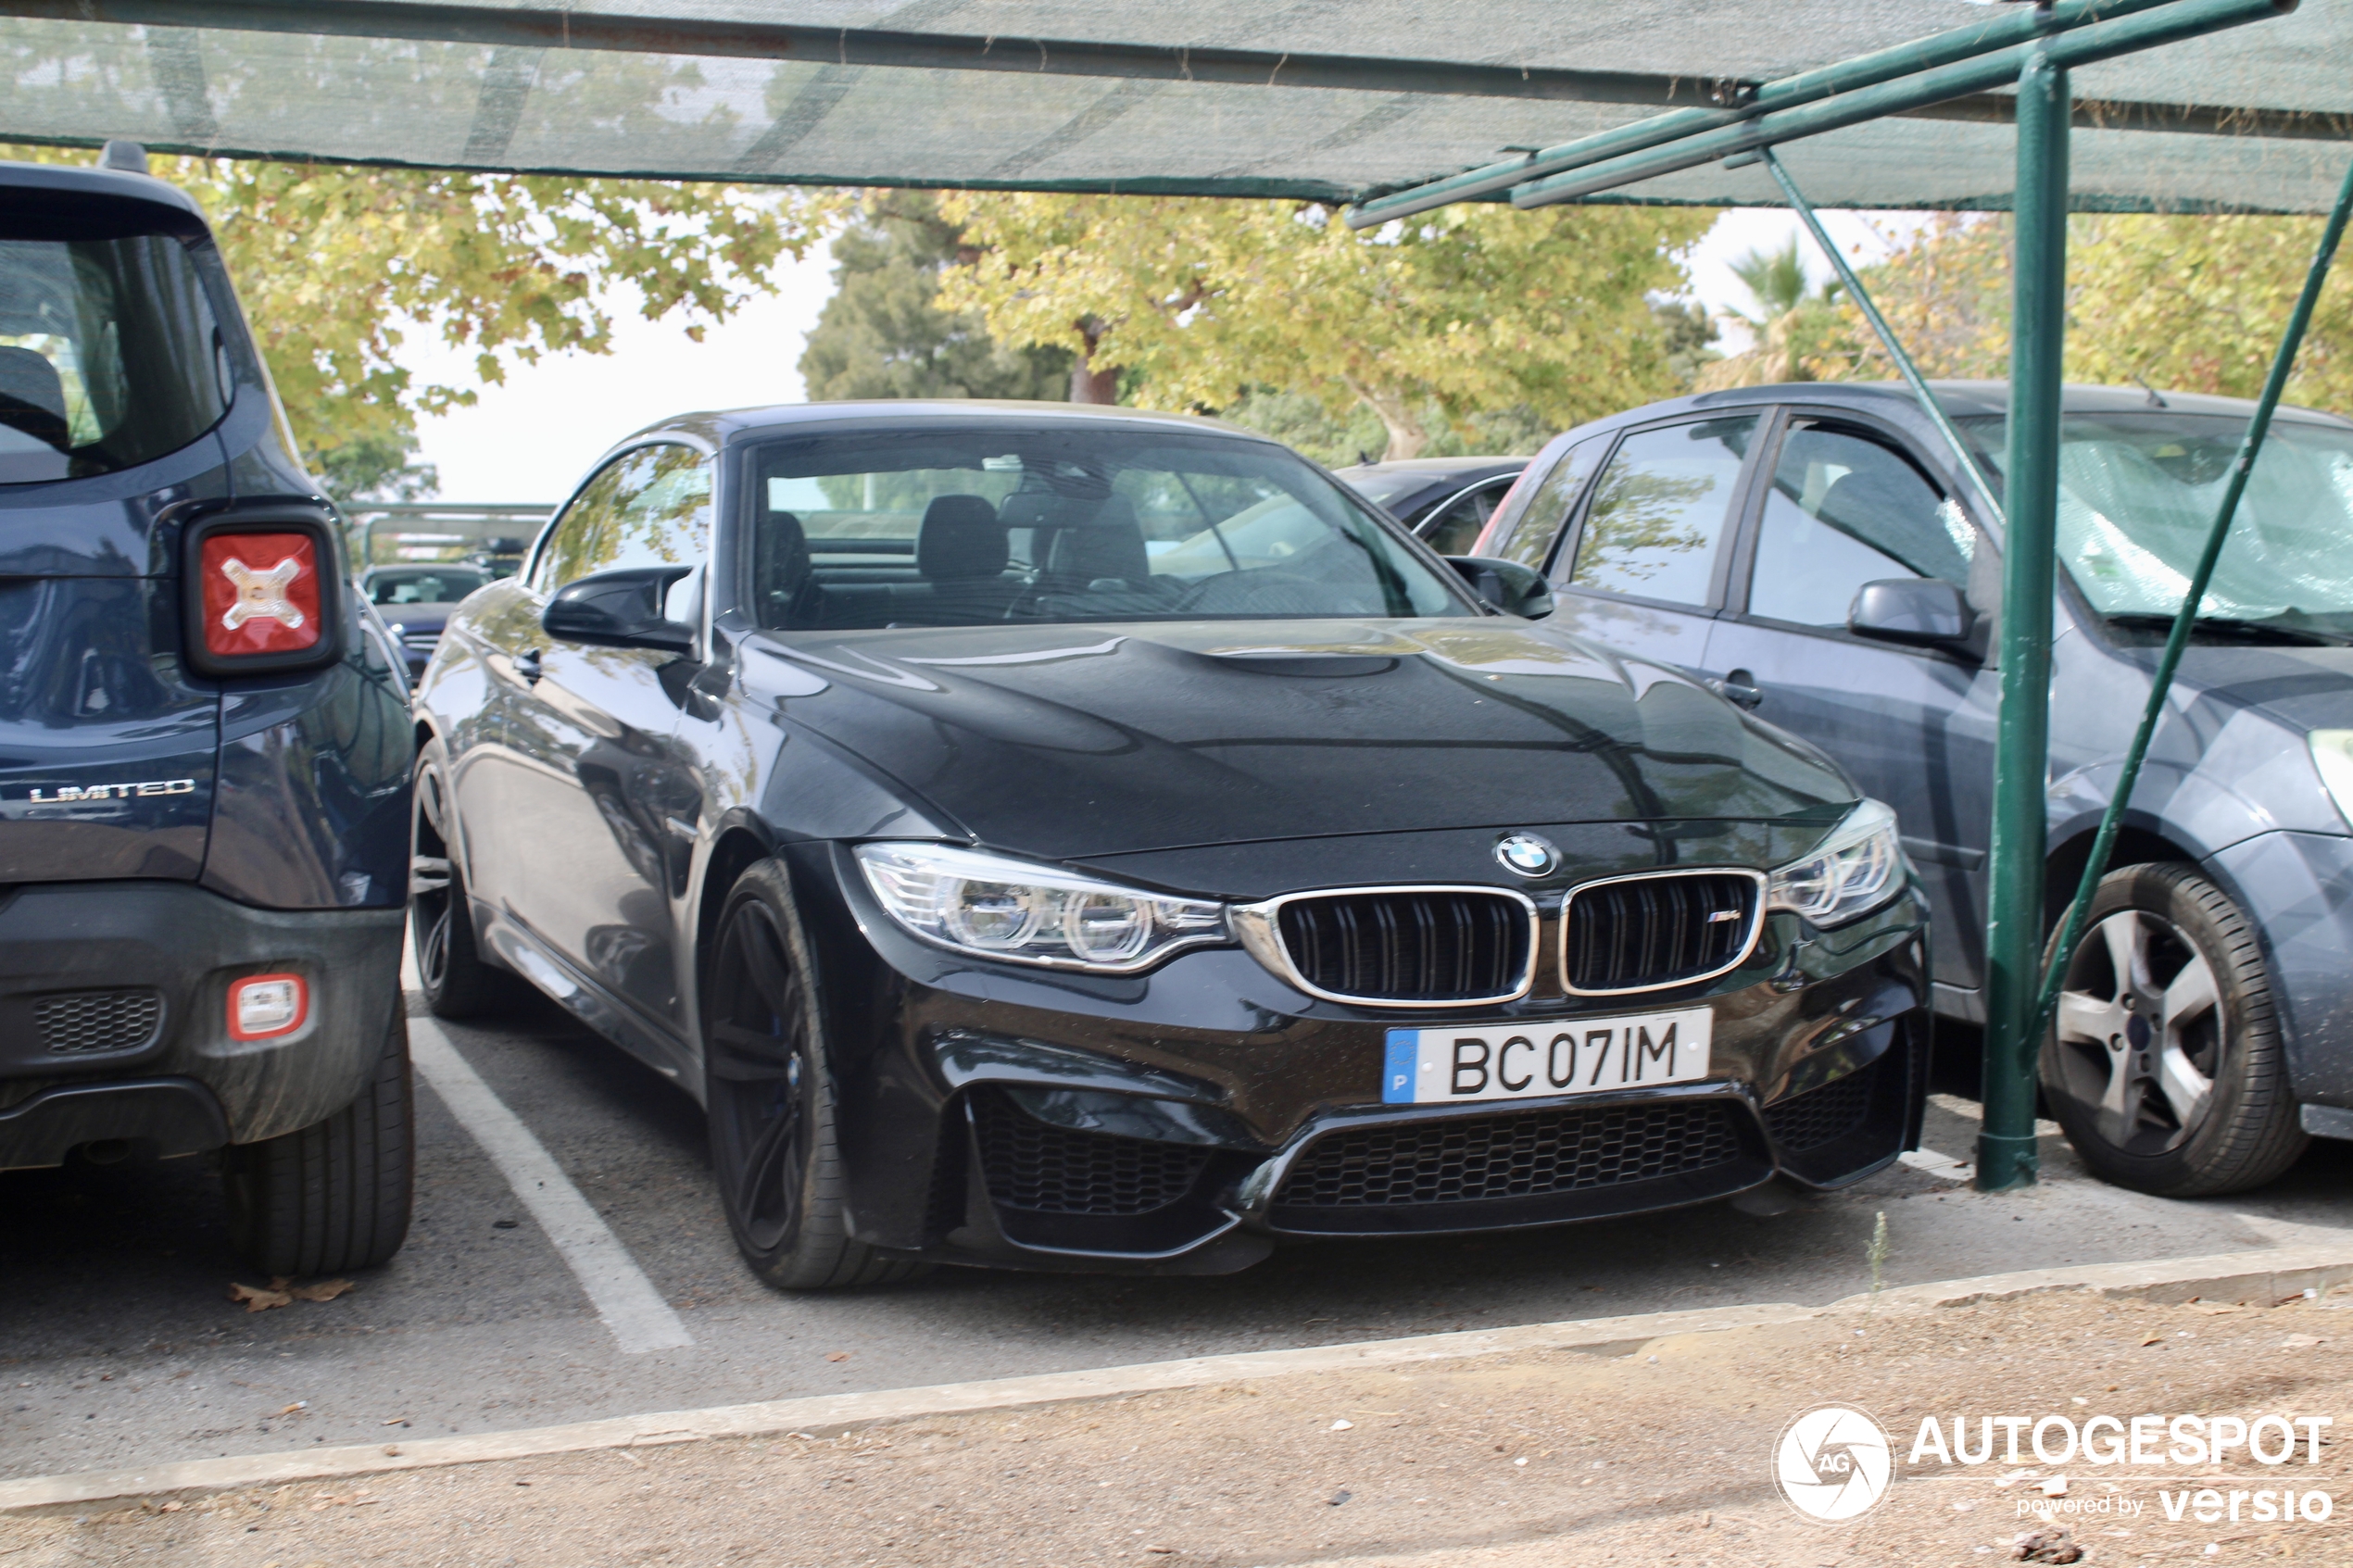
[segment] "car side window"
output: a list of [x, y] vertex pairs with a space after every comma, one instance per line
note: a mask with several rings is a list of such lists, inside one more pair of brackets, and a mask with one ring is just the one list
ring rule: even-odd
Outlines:
[[1420, 531], [1425, 540], [1441, 556], [1461, 556], [1469, 553], [1508, 486], [1508, 479], [1485, 483], [1447, 503]]
[[1743, 462], [1758, 431], [1758, 416], [1748, 414], [1636, 432], [1622, 439], [1600, 479], [1579, 538], [1567, 585], [1700, 607], [1709, 602], [1715, 562], [1724, 537]]
[[1513, 500], [1505, 515], [1491, 554], [1542, 571], [1563, 528], [1610, 444], [1607, 434], [1583, 440], [1565, 451], [1525, 500]]
[[1974, 531], [1960, 511], [1904, 454], [1883, 442], [1835, 426], [1802, 420], [1784, 436], [1758, 524], [1748, 603], [1749, 614], [1810, 626], [1844, 627], [1860, 587], [1873, 581], [1932, 577], [1968, 590], [1976, 544]]
[[707, 558], [711, 512], [712, 464], [701, 454], [686, 446], [664, 444], [638, 448], [616, 458], [582, 488], [556, 523], [532, 572], [532, 587], [543, 594], [594, 572], [610, 569], [698, 563]]

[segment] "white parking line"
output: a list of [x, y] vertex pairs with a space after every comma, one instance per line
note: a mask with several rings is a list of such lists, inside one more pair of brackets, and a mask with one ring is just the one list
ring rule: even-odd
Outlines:
[[494, 1162], [573, 1273], [623, 1352], [635, 1353], [690, 1346], [694, 1341], [673, 1309], [662, 1298], [614, 1234], [529, 1130], [485, 1085], [431, 1020], [413, 1016], [409, 1021], [411, 1058], [418, 1072]]

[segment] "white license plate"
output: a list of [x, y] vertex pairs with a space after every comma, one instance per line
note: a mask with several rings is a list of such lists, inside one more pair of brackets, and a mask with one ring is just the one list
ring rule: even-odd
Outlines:
[[1557, 1097], [1700, 1080], [1709, 1073], [1713, 1012], [1705, 1008], [1610, 1018], [1573, 1020], [1539, 1027], [1389, 1029], [1382, 1098], [1385, 1103], [1417, 1104]]

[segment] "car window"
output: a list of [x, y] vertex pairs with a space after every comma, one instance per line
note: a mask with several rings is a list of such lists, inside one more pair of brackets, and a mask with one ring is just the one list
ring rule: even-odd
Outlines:
[[693, 448], [667, 444], [637, 448], [612, 460], [583, 487], [554, 526], [531, 576], [531, 585], [543, 594], [594, 572], [611, 569], [698, 563], [707, 555], [711, 517], [711, 465]]
[[[103, 474], [140, 464], [189, 445], [222, 417], [231, 393], [226, 351], [198, 270], [180, 240], [158, 234], [85, 238], [19, 237], [0, 230], [0, 485]], [[20, 220], [37, 232], [54, 224], [29, 215]]]
[[1489, 555], [1543, 571], [1558, 535], [1611, 443], [1607, 434], [1584, 439], [1562, 453], [1538, 485], [1522, 499], [1511, 499], [1508, 492], [1497, 509], [1503, 514], [1496, 540], [1489, 546]]
[[485, 572], [459, 567], [440, 569], [371, 572], [367, 581], [367, 591], [371, 603], [380, 606], [459, 602], [490, 581]]
[[1637, 432], [1623, 439], [1604, 471], [1581, 529], [1568, 585], [1701, 607], [1709, 601], [1714, 566], [1744, 458], [1757, 431], [1758, 416], [1743, 415]]
[[1860, 587], [1872, 581], [1934, 576], [1967, 589], [1976, 537], [1965, 517], [1905, 456], [1886, 444], [1852, 432], [1808, 421], [1792, 429], [1782, 442], [1758, 525], [1748, 605], [1751, 614], [1807, 625], [1843, 627]]
[[1419, 530], [1423, 538], [1441, 556], [1467, 556], [1509, 485], [1508, 479], [1490, 482], [1453, 500]]
[[916, 626], [1007, 621], [1326, 616], [1450, 616], [1476, 613], [1472, 605], [1357, 498], [1287, 450], [1268, 444], [1205, 434], [988, 422], [969, 426], [778, 441], [756, 454], [753, 490], [764, 502], [752, 566], [764, 624], [784, 629]]

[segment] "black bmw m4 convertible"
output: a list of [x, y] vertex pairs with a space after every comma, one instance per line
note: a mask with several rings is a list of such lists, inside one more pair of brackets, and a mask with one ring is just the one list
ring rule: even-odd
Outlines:
[[[519, 974], [704, 1103], [726, 1217], [751, 1267], [779, 1287], [874, 1285], [934, 1263], [1214, 1273], [1247, 1267], [1283, 1238], [1477, 1232], [1660, 1210], [1779, 1183], [1833, 1188], [1878, 1171], [1916, 1141], [1927, 1053], [1924, 907], [1890, 815], [1816, 752], [1673, 671], [1545, 630], [1542, 583], [1509, 562], [1443, 560], [1276, 442], [1201, 420], [1050, 405], [905, 403], [794, 407], [686, 417], [630, 437], [604, 459], [539, 538], [522, 574], [476, 592], [453, 617], [422, 684], [412, 925], [428, 1000], [445, 1017], [486, 1010]], [[1636, 559], [1673, 532], [1668, 503], [1622, 546]]]

